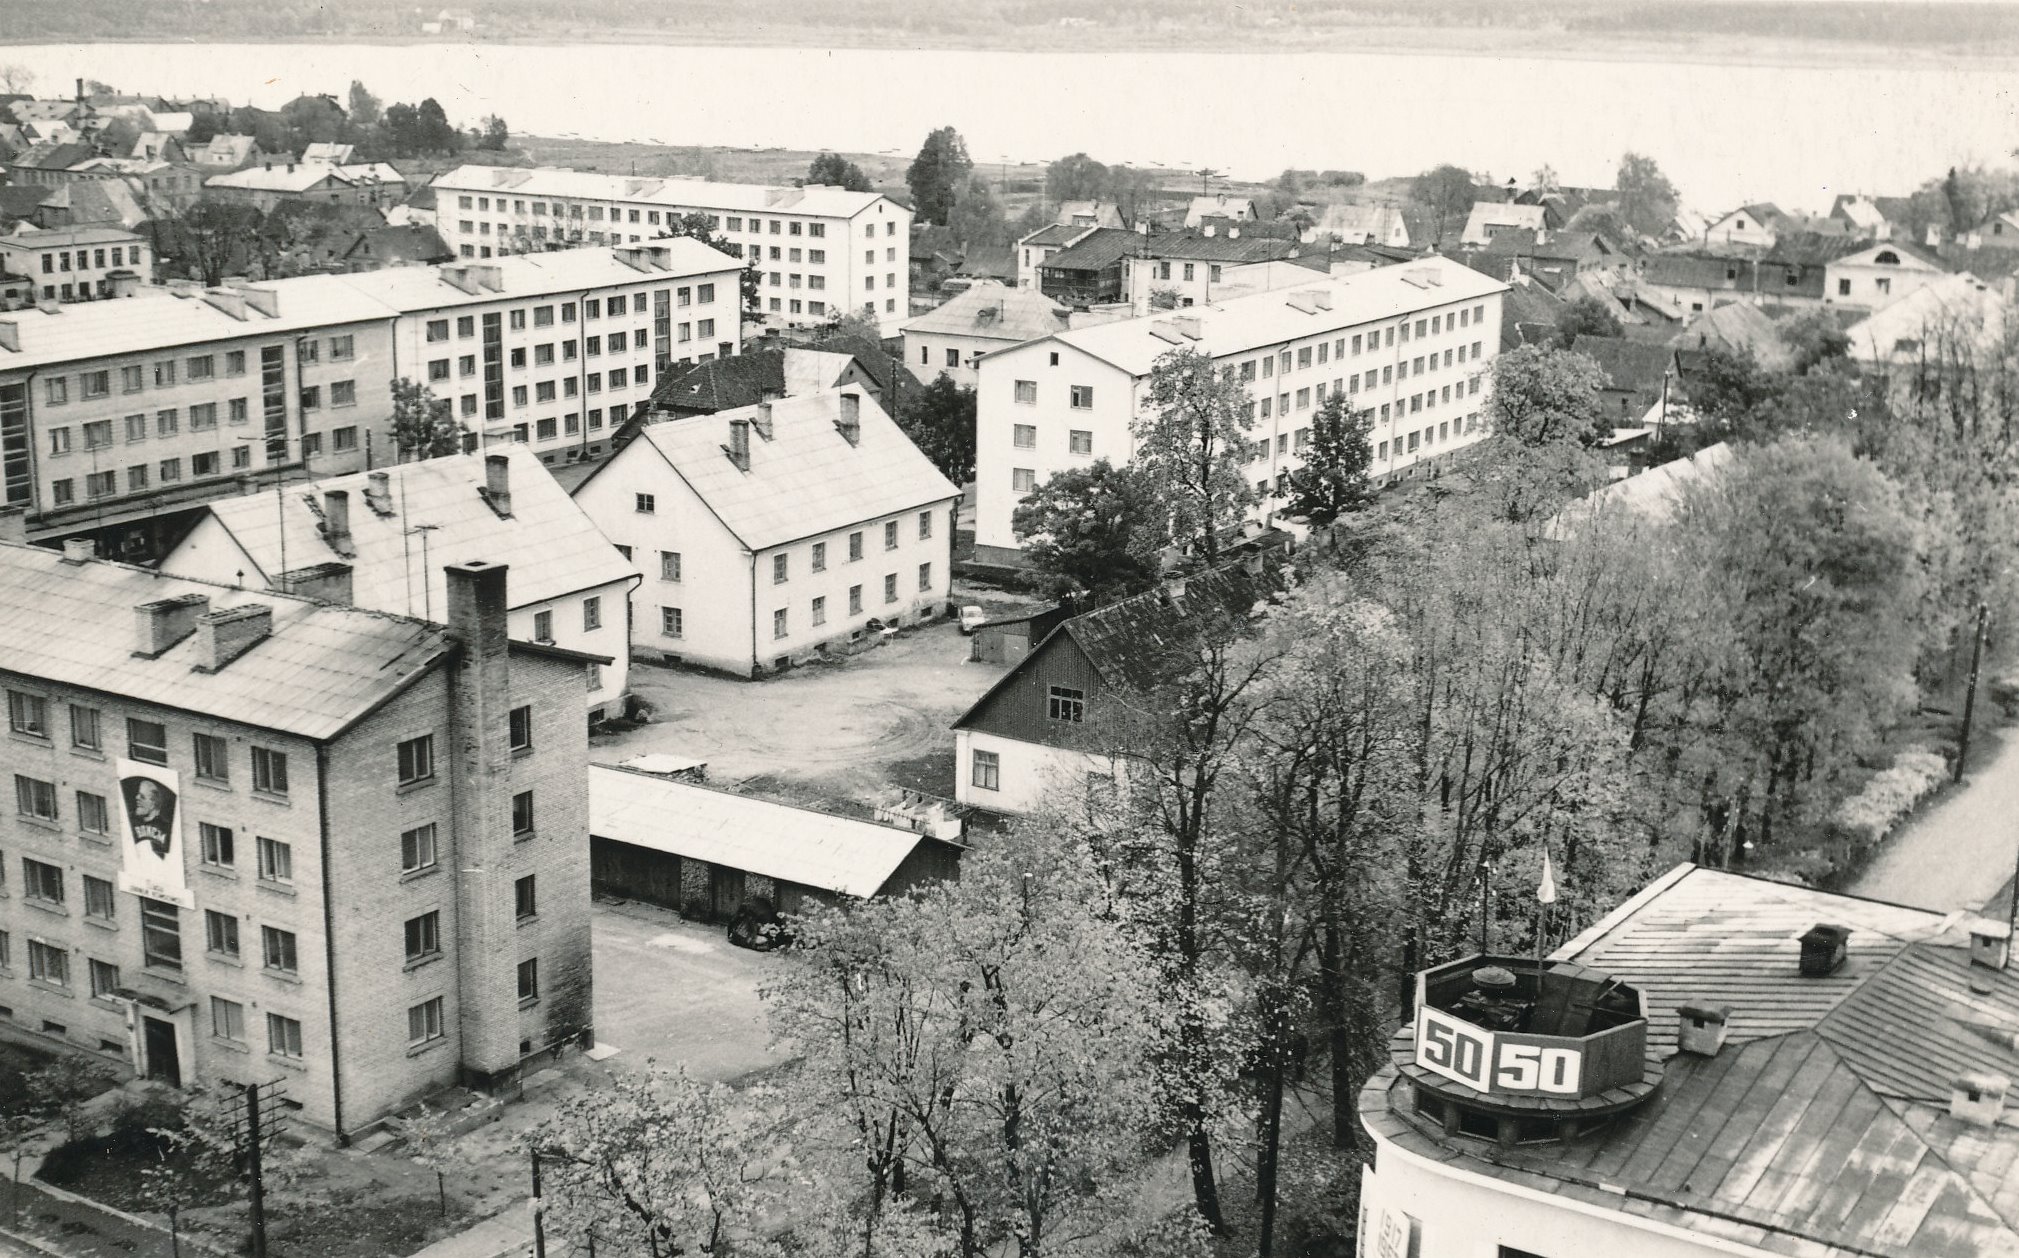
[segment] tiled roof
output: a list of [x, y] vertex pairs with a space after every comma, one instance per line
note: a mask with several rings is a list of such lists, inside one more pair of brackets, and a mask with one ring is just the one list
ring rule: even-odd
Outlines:
[[1757, 307], [1744, 301], [1715, 307], [1697, 316], [1668, 342], [1678, 347], [1700, 349], [1720, 348], [1735, 353], [1750, 353], [1761, 366], [1769, 370], [1783, 370], [1792, 365], [1793, 357], [1776, 324]]
[[1530, 284], [1515, 284], [1510, 287], [1503, 298], [1502, 321], [1502, 349], [1513, 349], [1525, 341], [1514, 333], [1518, 325], [1545, 325], [1553, 334], [1558, 319], [1567, 304], [1543, 286]]
[[114, 222], [131, 227], [147, 220], [148, 215], [124, 180], [114, 179], [77, 179], [47, 192], [41, 204], [46, 216], [76, 225]]
[[384, 264], [427, 265], [452, 261], [456, 255], [433, 227], [419, 224], [407, 224], [396, 226], [384, 226], [358, 234], [342, 255], [347, 260], [365, 259]]
[[653, 409], [698, 411], [708, 413], [748, 406], [761, 402], [766, 394], [785, 395], [785, 349], [757, 350], [701, 363], [663, 380], [654, 389], [651, 400]]
[[1098, 228], [1089, 230], [1083, 239], [1036, 265], [1040, 271], [1103, 271], [1124, 257], [1144, 247], [1138, 244], [1146, 238], [1133, 231], [1116, 228]]
[[1058, 631], [1069, 635], [1109, 685], [1139, 689], [1154, 687], [1194, 661], [1193, 649], [1205, 634], [1246, 624], [1253, 610], [1282, 589], [1279, 570], [1265, 564], [1261, 573], [1250, 573], [1243, 561], [1185, 577], [1182, 595], [1163, 587], [1120, 600], [1067, 620]]
[[237, 164], [249, 161], [256, 146], [254, 137], [245, 135], [215, 134], [202, 151], [210, 161], [222, 163]]
[[672, 177], [637, 177], [553, 168], [519, 168], [466, 165], [441, 174], [434, 182], [436, 189], [462, 193], [494, 194], [502, 191], [512, 197], [571, 197], [623, 203], [650, 203], [674, 208], [851, 218], [885, 199], [877, 192], [853, 192], [833, 186], [784, 187]]
[[1767, 260], [1809, 266], [1822, 265], [1842, 257], [1874, 247], [1874, 242], [1869, 238], [1847, 234], [1831, 234], [1814, 231], [1787, 232], [1783, 231], [1764, 255]]
[[99, 155], [90, 144], [67, 141], [55, 141], [35, 145], [17, 155], [9, 164], [17, 167], [56, 171], [68, 170]]
[[1652, 254], [1643, 260], [1641, 276], [1645, 283], [1673, 287], [1725, 288], [1731, 286], [1750, 287], [1755, 266], [1751, 259], [1681, 251]]
[[302, 162], [340, 165], [349, 162], [355, 150], [354, 145], [330, 142], [315, 142], [306, 146], [301, 158]]
[[988, 246], [976, 245], [968, 247], [964, 252], [956, 273], [967, 276], [988, 277], [1007, 281], [1014, 276], [1016, 265], [1015, 250], [1010, 246]]
[[[442, 628], [424, 622], [265, 592], [213, 585], [110, 562], [65, 563], [61, 551], [0, 543], [0, 640], [9, 644], [0, 665], [6, 671], [311, 738], [327, 740], [434, 665], [451, 646]], [[212, 611], [253, 604], [272, 608], [272, 634], [213, 674], [196, 670], [198, 636], [194, 634], [153, 659], [135, 657], [135, 609], [142, 604], [190, 594], [204, 595]]]
[[[754, 551], [950, 499], [959, 493], [871, 398], [856, 391], [828, 391], [773, 401], [770, 440], [751, 429], [749, 471], [740, 470], [726, 455], [733, 420], [756, 418], [757, 407], [650, 424], [618, 458], [641, 458], [653, 450], [679, 475], [729, 531]], [[853, 445], [836, 428], [843, 396], [859, 397], [859, 440]]]
[[[516, 444], [488, 451], [509, 458], [510, 517], [500, 517], [481, 492], [486, 483], [485, 454], [447, 456], [287, 486], [283, 491], [219, 499], [207, 503], [210, 516], [226, 530], [270, 582], [282, 573], [322, 562], [346, 562], [352, 567], [352, 598], [357, 606], [417, 616], [432, 612], [438, 620], [447, 602], [443, 565], [475, 560], [509, 565], [507, 596], [512, 607], [524, 606], [634, 577], [638, 568], [619, 553], [533, 454]], [[349, 494], [350, 554], [335, 549], [323, 535], [323, 495], [334, 489]], [[387, 478], [384, 497], [367, 493], [377, 475]], [[415, 539], [415, 529], [428, 529], [425, 549]], [[178, 558], [172, 551], [163, 567], [174, 571]]]
[[1631, 390], [1659, 389], [1661, 379], [1670, 367], [1674, 350], [1668, 346], [1639, 343], [1619, 338], [1580, 334], [1572, 345], [1573, 352], [1589, 356], [1599, 365], [1613, 388]]
[[588, 769], [591, 835], [818, 889], [865, 898], [877, 894], [922, 839], [911, 831], [746, 796], [619, 767], [593, 765]]
[[901, 325], [906, 333], [968, 336], [1020, 343], [1067, 329], [1066, 311], [1034, 289], [1010, 287], [994, 283], [976, 283], [940, 306]]

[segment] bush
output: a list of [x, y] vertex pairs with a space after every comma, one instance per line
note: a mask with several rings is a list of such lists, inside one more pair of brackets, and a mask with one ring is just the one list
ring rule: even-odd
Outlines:
[[1873, 776], [1859, 793], [1843, 801], [1831, 816], [1832, 827], [1855, 846], [1869, 847], [1884, 839], [1899, 822], [1948, 775], [1947, 759], [1919, 745], [1900, 751], [1891, 767]]

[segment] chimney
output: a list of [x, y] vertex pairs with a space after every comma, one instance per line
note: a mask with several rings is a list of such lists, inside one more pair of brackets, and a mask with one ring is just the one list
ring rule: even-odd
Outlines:
[[768, 442], [773, 440], [773, 404], [769, 399], [756, 404], [752, 425], [758, 435]]
[[382, 470], [368, 472], [367, 486], [364, 492], [366, 501], [376, 515], [389, 518], [394, 512], [389, 489], [389, 473]]
[[276, 290], [255, 287], [244, 281], [228, 282], [233, 289], [241, 295], [247, 305], [269, 318], [279, 318], [279, 294]]
[[842, 393], [839, 399], [840, 417], [836, 422], [837, 429], [848, 443], [852, 446], [858, 445], [860, 440], [860, 395], [855, 393]]
[[1682, 1052], [1705, 1057], [1715, 1057], [1727, 1039], [1729, 1010], [1723, 1006], [1697, 1005], [1678, 1006], [1679, 1030], [1678, 1047]]
[[750, 420], [738, 418], [730, 420], [730, 444], [724, 448], [730, 460], [740, 471], [749, 472], [751, 464], [749, 441]]
[[1814, 925], [1800, 936], [1800, 952], [1799, 973], [1808, 977], [1823, 977], [1834, 973], [1842, 967], [1846, 959], [1849, 927], [1821, 923]]
[[235, 321], [244, 321], [246, 317], [246, 300], [242, 291], [218, 289], [206, 291], [203, 295], [203, 301]]
[[1969, 924], [1970, 944], [1970, 959], [1973, 966], [2003, 971], [2009, 965], [2012, 930], [2011, 924], [1979, 917]]
[[64, 538], [63, 545], [63, 562], [73, 565], [81, 564], [96, 557], [96, 545], [94, 539], [87, 537]]
[[1953, 1081], [1949, 1110], [1950, 1116], [1959, 1121], [1982, 1127], [1995, 1126], [2001, 1117], [2006, 1094], [2012, 1081], [2004, 1075], [1988, 1072], [1973, 1072], [1961, 1075]]
[[486, 481], [482, 496], [500, 518], [512, 518], [512, 502], [509, 478], [509, 456], [502, 454], [487, 454], [485, 458], [485, 471]]
[[272, 607], [266, 604], [249, 603], [203, 614], [197, 618], [199, 660], [196, 671], [211, 673], [219, 671], [272, 634]]
[[1331, 310], [1333, 306], [1333, 293], [1328, 289], [1313, 290], [1312, 299], [1317, 308], [1321, 310]]
[[351, 557], [356, 555], [350, 527], [349, 494], [346, 490], [325, 490], [323, 497], [323, 517], [321, 529], [325, 541], [340, 555]]
[[329, 562], [282, 573], [280, 587], [295, 595], [337, 605], [349, 606], [354, 604], [353, 571], [351, 564], [340, 562]]
[[168, 650], [194, 631], [199, 618], [209, 611], [209, 600], [207, 595], [193, 593], [139, 604], [136, 608], [136, 645], [134, 653], [138, 657], [152, 659]]

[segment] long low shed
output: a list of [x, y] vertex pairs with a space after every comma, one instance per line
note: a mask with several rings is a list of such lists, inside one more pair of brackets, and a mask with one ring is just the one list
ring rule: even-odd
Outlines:
[[596, 893], [659, 904], [695, 917], [727, 921], [749, 897], [764, 897], [780, 912], [797, 913], [812, 904], [898, 893], [925, 882], [957, 877], [960, 846], [911, 831], [756, 798], [616, 766], [590, 766], [589, 781], [592, 881]]

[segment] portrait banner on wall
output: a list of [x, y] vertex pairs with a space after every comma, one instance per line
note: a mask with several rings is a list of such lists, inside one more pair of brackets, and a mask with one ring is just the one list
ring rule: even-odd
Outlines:
[[192, 908], [194, 903], [187, 886], [180, 811], [179, 774], [171, 769], [117, 757], [114, 762], [119, 777], [122, 857], [119, 887], [127, 892]]

